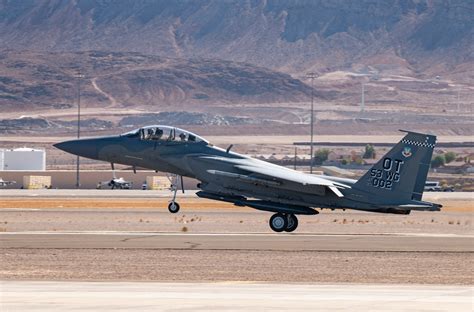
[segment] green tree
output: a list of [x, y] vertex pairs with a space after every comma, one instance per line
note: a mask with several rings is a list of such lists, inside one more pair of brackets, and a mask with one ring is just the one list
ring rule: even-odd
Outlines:
[[446, 161], [444, 155], [438, 155], [434, 157], [431, 162], [431, 167], [433, 168], [437, 168], [442, 166], [445, 165]]
[[444, 154], [445, 159], [446, 163], [449, 163], [455, 160], [457, 156], [454, 152], [448, 152]]
[[314, 156], [314, 160], [315, 164], [320, 165], [325, 161], [328, 159], [328, 154], [329, 156], [330, 150], [328, 149], [319, 149], [315, 152]]
[[368, 144], [365, 147], [365, 151], [363, 155], [363, 159], [371, 159], [375, 158], [376, 154], [375, 155], [375, 150], [373, 146], [374, 145]]

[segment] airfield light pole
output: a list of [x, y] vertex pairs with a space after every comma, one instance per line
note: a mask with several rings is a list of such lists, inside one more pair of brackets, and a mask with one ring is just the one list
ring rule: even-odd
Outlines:
[[310, 79], [311, 79], [311, 104], [310, 125], [310, 137], [311, 135], [310, 144], [310, 173], [313, 173], [313, 165], [314, 161], [313, 148], [314, 125], [314, 79], [318, 77], [318, 75], [314, 72], [310, 72], [305, 76]]
[[[78, 72], [76, 75], [77, 81], [77, 139], [81, 138], [80, 137], [80, 109], [81, 83], [81, 79], [85, 77], [82, 73]], [[80, 188], [80, 161], [79, 156], [77, 156], [76, 163], [76, 188]]]

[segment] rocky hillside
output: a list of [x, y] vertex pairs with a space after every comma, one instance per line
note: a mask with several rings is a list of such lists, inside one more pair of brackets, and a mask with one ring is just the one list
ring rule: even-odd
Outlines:
[[199, 57], [245, 62], [292, 73], [316, 70], [324, 73], [336, 70], [376, 71], [380, 73], [420, 75], [430, 76], [448, 74], [458, 79], [472, 79], [474, 42], [474, 2], [470, 0], [362, 0], [358, 1], [348, 0], [179, 0], [175, 1], [161, 0], [86, 0], [74, 1], [52, 0], [26, 0], [22, 1], [0, 0], [0, 40], [3, 46], [8, 48], [50, 51], [132, 51], [169, 57], [192, 58]]
[[[75, 75], [79, 69], [84, 76], [81, 80], [81, 100], [83, 108], [105, 108], [130, 107], [157, 111], [181, 108], [183, 104], [188, 109], [196, 110], [194, 106], [232, 103], [295, 102], [307, 99], [310, 94], [310, 88], [299, 80], [293, 78], [289, 75], [253, 65], [219, 60], [169, 58], [132, 53], [119, 52], [115, 53], [101, 52], [55, 53], [19, 51], [7, 50], [0, 53], [0, 106], [5, 110], [26, 110], [46, 108], [58, 110], [69, 109], [76, 100], [78, 81]], [[324, 92], [318, 92], [317, 96], [324, 96]]]
[[[149, 0], [0, 0], [0, 129], [63, 131], [74, 128], [77, 100], [77, 72], [81, 70], [81, 106], [85, 128], [95, 129], [128, 128], [139, 124], [159, 122], [181, 124], [212, 132], [208, 127], [231, 128], [237, 133], [274, 133], [273, 125], [280, 125], [279, 132], [306, 134], [310, 118], [309, 105], [311, 90], [304, 74], [314, 70], [319, 76], [314, 82], [316, 120], [327, 133], [380, 133], [401, 128], [423, 131], [432, 130], [435, 123], [437, 133], [454, 134], [472, 134], [472, 93], [474, 86], [474, 0]], [[364, 109], [358, 107], [364, 93]]]

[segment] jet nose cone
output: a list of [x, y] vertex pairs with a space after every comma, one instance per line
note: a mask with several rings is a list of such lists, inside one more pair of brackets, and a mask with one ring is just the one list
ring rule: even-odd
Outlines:
[[67, 152], [70, 152], [72, 146], [71, 142], [73, 141], [64, 141], [59, 143], [53, 144], [54, 147]]
[[52, 145], [57, 148], [66, 152], [74, 154], [76, 145], [75, 142], [77, 141], [66, 141], [58, 143]]
[[88, 158], [97, 159], [97, 147], [95, 143], [90, 140], [84, 139], [86, 140], [74, 140], [66, 141], [54, 144], [53, 146], [66, 152], [76, 155]]

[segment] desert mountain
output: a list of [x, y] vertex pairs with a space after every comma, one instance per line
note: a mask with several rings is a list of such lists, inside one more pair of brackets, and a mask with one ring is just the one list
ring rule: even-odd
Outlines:
[[[18, 110], [40, 108], [68, 109], [76, 101], [78, 84], [77, 74], [79, 70], [83, 76], [81, 80], [81, 100], [84, 108], [91, 107], [142, 107], [151, 110], [175, 109], [202, 104], [248, 103], [281, 102], [299, 102], [308, 98], [311, 92], [310, 87], [287, 74], [248, 64], [228, 61], [203, 59], [183, 59], [144, 55], [139, 53], [125, 52], [38, 52], [7, 50], [0, 53], [0, 104], [4, 110]], [[323, 96], [325, 92], [317, 92], [316, 96]]]
[[167, 57], [192, 58], [200, 57], [250, 63], [294, 74], [314, 70], [324, 73], [340, 70], [375, 71], [379, 73], [419, 75], [429, 76], [446, 74], [465, 79], [468, 69], [472, 71], [474, 44], [474, 2], [470, 0], [362, 0], [358, 1], [348, 0], [226, 0], [180, 0], [176, 1], [160, 0], [81, 0], [73, 1], [51, 0], [28, 0], [22, 1], [0, 0], [0, 40], [6, 48], [64, 52], [89, 50], [136, 52]]
[[[205, 125], [235, 126], [231, 133], [273, 131], [269, 124], [277, 125], [285, 133], [306, 133], [309, 120], [310, 81], [302, 79], [308, 71], [314, 71], [320, 74], [314, 81], [316, 120], [327, 133], [386, 132], [400, 127], [429, 132], [437, 124], [437, 133], [459, 134], [472, 133], [472, 96], [474, 77], [474, 2], [470, 0], [225, 0], [26, 0], [22, 1], [0, 0], [0, 105], [2, 109], [0, 129], [73, 129], [76, 111], [78, 70], [85, 76], [81, 79], [81, 100], [85, 126], [92, 128], [130, 127], [155, 121], [164, 121], [207, 129]], [[359, 108], [363, 89], [366, 109]]]

